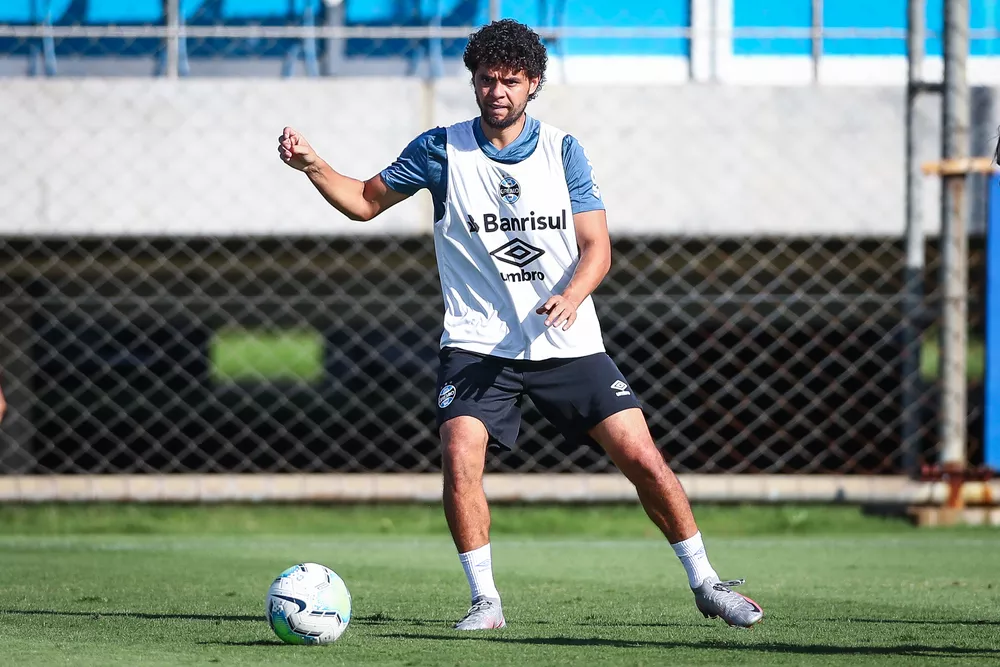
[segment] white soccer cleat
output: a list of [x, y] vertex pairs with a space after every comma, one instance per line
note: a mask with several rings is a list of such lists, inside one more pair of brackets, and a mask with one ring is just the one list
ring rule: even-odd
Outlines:
[[493, 598], [479, 597], [474, 600], [465, 617], [452, 627], [458, 630], [483, 630], [504, 628], [506, 624], [502, 611], [500, 598]]
[[731, 587], [743, 584], [744, 580], [721, 581], [714, 577], [709, 577], [703, 581], [699, 587], [693, 589], [697, 607], [706, 618], [720, 618], [731, 626], [749, 628], [763, 620], [763, 610], [758, 604], [749, 598], [731, 590]]

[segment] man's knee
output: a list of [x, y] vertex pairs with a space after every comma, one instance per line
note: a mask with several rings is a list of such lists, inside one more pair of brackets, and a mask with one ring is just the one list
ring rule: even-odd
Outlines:
[[488, 439], [488, 434], [485, 427], [481, 421], [472, 417], [458, 417], [444, 423], [441, 428], [442, 444], [442, 465], [445, 487], [461, 491], [470, 486], [481, 485]]
[[639, 478], [649, 480], [660, 480], [672, 474], [662, 455], [651, 440], [647, 442], [643, 441], [633, 442], [622, 448], [623, 452], [619, 465], [625, 475], [630, 478]]
[[608, 453], [617, 466], [627, 475], [631, 473], [645, 475], [661, 475], [670, 470], [651, 436], [641, 411], [637, 409], [630, 409], [612, 415], [596, 426], [590, 434]]

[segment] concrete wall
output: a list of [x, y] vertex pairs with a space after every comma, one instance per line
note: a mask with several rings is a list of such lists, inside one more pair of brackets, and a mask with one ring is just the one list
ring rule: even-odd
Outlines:
[[[476, 113], [467, 81], [447, 78], [431, 86], [414, 78], [327, 80], [206, 80], [104, 79], [0, 80], [0, 112], [8, 139], [0, 172], [0, 235], [111, 235], [378, 234], [427, 233], [432, 210], [425, 192], [368, 224], [348, 222], [327, 205], [301, 175], [279, 163], [275, 141], [285, 124], [298, 128], [339, 171], [365, 179], [392, 161], [407, 142], [428, 127], [468, 118]], [[552, 84], [529, 107], [531, 113], [576, 135], [592, 156], [614, 234], [751, 235], [898, 235], [904, 230], [904, 95], [902, 89], [877, 87], [597, 86]], [[922, 106], [927, 125], [922, 150], [928, 159], [938, 156], [938, 99], [929, 97]], [[932, 232], [938, 225], [936, 182], [927, 181], [925, 227]], [[986, 145], [972, 147], [979, 155], [992, 151]]]

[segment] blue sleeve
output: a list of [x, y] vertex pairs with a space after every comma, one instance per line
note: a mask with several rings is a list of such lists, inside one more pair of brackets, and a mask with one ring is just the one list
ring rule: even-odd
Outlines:
[[443, 215], [447, 184], [446, 152], [447, 132], [445, 128], [437, 127], [421, 134], [409, 143], [394, 162], [380, 173], [386, 185], [393, 190], [402, 194], [411, 195], [424, 188], [429, 190], [434, 202], [435, 220], [439, 220]]
[[573, 214], [605, 209], [599, 188], [595, 181], [593, 168], [583, 148], [574, 137], [567, 135], [563, 141], [562, 153], [564, 170], [571, 201]]

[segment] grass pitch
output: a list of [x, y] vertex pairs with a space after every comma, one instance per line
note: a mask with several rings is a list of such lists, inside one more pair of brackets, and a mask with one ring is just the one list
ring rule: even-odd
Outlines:
[[[864, 517], [849, 508], [697, 508], [712, 560], [723, 577], [747, 577], [745, 592], [765, 607], [766, 623], [750, 632], [732, 629], [697, 614], [682, 569], [666, 543], [651, 531], [639, 507], [557, 508], [495, 507], [493, 547], [496, 575], [510, 626], [502, 631], [469, 635], [449, 630], [468, 605], [467, 588], [438, 507], [276, 507], [0, 506], [0, 663], [32, 665], [364, 665], [659, 665], [663, 664], [824, 665], [1000, 664], [1000, 533], [994, 529], [917, 530], [899, 522]], [[274, 637], [262, 616], [264, 595], [274, 575], [302, 560], [325, 563], [343, 576], [354, 595], [355, 617], [342, 640], [324, 647], [286, 646]]]

